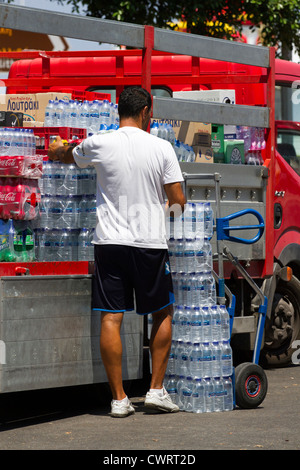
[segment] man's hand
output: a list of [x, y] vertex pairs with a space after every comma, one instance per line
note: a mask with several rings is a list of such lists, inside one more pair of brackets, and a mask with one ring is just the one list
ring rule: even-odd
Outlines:
[[74, 162], [74, 158], [72, 152], [72, 151], [74, 147], [73, 145], [64, 145], [64, 143], [60, 136], [57, 136], [55, 142], [49, 145], [48, 154], [49, 161], [50, 160], [57, 161], [57, 160], [62, 162], [63, 163], [69, 164]]
[[48, 152], [48, 158], [51, 160], [59, 160], [60, 158], [60, 153], [58, 149], [65, 146], [60, 136], [57, 136], [55, 142], [54, 142], [49, 145]]

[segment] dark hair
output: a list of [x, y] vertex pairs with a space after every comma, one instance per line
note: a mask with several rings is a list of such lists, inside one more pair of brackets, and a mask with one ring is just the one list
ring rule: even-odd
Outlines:
[[124, 89], [120, 95], [118, 105], [118, 110], [120, 119], [129, 117], [136, 118], [144, 107], [147, 106], [151, 110], [152, 101], [150, 93], [142, 87], [133, 86], [135, 87], [129, 87]]

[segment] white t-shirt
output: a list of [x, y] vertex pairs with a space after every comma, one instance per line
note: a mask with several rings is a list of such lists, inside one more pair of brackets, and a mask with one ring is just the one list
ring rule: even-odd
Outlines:
[[119, 244], [144, 248], [167, 248], [165, 220], [165, 199], [163, 185], [165, 184], [183, 181], [181, 170], [175, 153], [170, 143], [138, 128], [125, 126], [112, 133], [96, 134], [86, 139], [72, 151], [77, 165], [83, 168], [89, 165], [95, 166], [97, 176], [97, 211], [98, 221], [94, 236], [94, 244]]

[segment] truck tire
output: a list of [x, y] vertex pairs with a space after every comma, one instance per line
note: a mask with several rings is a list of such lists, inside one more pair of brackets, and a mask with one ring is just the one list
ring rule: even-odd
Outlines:
[[300, 281], [294, 275], [289, 282], [279, 280], [274, 294], [271, 314], [270, 318], [266, 317], [264, 347], [263, 345], [262, 355], [266, 364], [274, 366], [276, 365], [281, 366], [290, 364], [293, 352], [293, 344], [300, 336]]
[[265, 373], [261, 366], [253, 363], [246, 362], [238, 365], [235, 370], [235, 393], [236, 405], [241, 408], [248, 409], [257, 408], [263, 401], [267, 393], [268, 385], [267, 378]]

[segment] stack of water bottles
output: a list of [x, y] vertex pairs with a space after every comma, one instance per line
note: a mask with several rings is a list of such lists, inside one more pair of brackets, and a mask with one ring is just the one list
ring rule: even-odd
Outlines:
[[61, 127], [84, 128], [87, 132], [87, 136], [91, 135], [100, 131], [105, 131], [116, 130], [119, 126], [119, 118], [117, 105], [107, 100], [95, 100], [91, 101], [85, 100], [81, 102], [77, 100], [69, 99], [71, 100], [49, 100], [45, 112], [44, 127]]
[[194, 151], [192, 147], [176, 139], [175, 136], [174, 130], [171, 124], [167, 122], [161, 122], [153, 121], [150, 127], [150, 133], [170, 142], [173, 147], [179, 162], [195, 162], [195, 155]]
[[96, 173], [93, 167], [81, 169], [74, 164], [64, 164], [60, 162], [49, 160], [44, 163], [43, 176], [40, 182], [42, 195], [39, 226], [35, 231], [35, 249], [36, 259], [40, 261], [90, 261], [94, 259], [92, 242], [96, 221]]
[[165, 380], [165, 387], [180, 410], [197, 413], [219, 411], [233, 410], [232, 363], [232, 352], [230, 344], [230, 326], [229, 315], [225, 305], [217, 305], [216, 287], [214, 278], [212, 274], [212, 254], [210, 241], [213, 233], [213, 213], [209, 203], [187, 203], [182, 216], [171, 220], [170, 225], [169, 254], [171, 270], [174, 284], [175, 304], [173, 320], [172, 345]]

